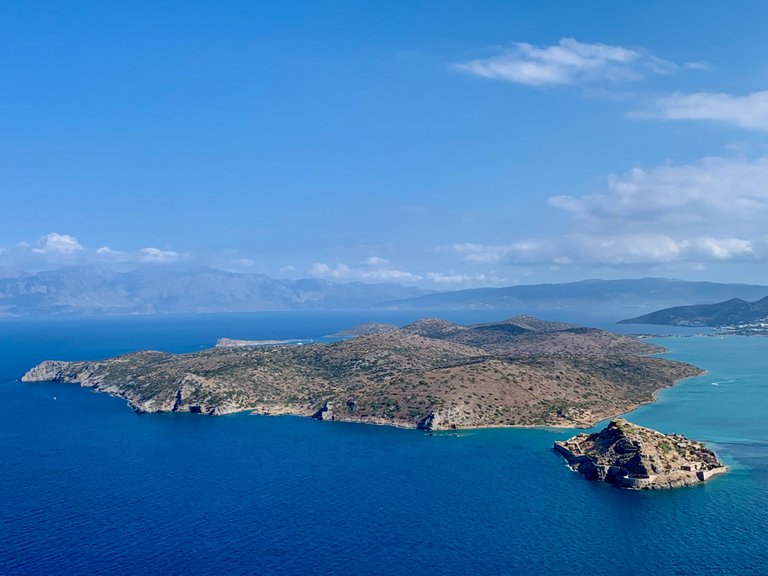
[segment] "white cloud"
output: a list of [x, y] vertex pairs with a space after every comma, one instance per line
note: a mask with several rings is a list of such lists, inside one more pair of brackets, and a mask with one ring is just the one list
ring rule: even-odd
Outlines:
[[741, 96], [724, 93], [701, 92], [697, 93], [676, 93], [659, 98], [654, 101], [650, 110], [633, 112], [632, 116], [665, 120], [694, 120], [713, 121], [732, 125], [742, 128], [764, 131], [768, 130], [768, 91], [760, 91]]
[[428, 272], [425, 277], [430, 281], [439, 284], [462, 284], [470, 281], [471, 277], [467, 274], [454, 273]]
[[374, 283], [402, 283], [406, 284], [425, 283], [441, 286], [449, 285], [453, 288], [463, 286], [496, 285], [504, 281], [496, 275], [495, 270], [487, 273], [468, 273], [451, 270], [447, 272], [438, 272], [432, 271], [422, 275], [389, 267], [377, 269], [371, 269], [365, 266], [356, 267], [340, 263], [333, 265], [319, 262], [313, 264], [308, 274], [312, 277], [344, 282], [355, 281]]
[[472, 243], [454, 244], [449, 248], [453, 251], [462, 255], [465, 261], [476, 264], [495, 264], [501, 262], [506, 262], [512, 259], [521, 262], [528, 261], [539, 262], [544, 254], [551, 254], [554, 258], [554, 248], [553, 241], [548, 239], [527, 239], [504, 245], [487, 245]]
[[255, 270], [259, 265], [259, 261], [225, 250], [215, 253], [209, 253], [205, 260], [201, 260], [199, 256], [186, 251], [149, 246], [139, 249], [119, 249], [104, 244], [93, 247], [83, 244], [73, 235], [51, 232], [32, 242], [20, 241], [7, 248], [2, 256], [3, 264], [17, 267], [21, 269], [37, 270], [65, 265], [86, 265], [95, 264], [111, 266], [123, 270], [139, 264], [170, 264], [180, 262], [194, 262], [223, 267], [236, 266], [241, 270]]
[[607, 191], [578, 197], [570, 196], [554, 196], [549, 201], [552, 206], [569, 212], [583, 226], [588, 225], [592, 228], [654, 232], [679, 230], [684, 233], [730, 236], [734, 231], [755, 233], [763, 230], [768, 214], [768, 156], [756, 159], [734, 158], [706, 158], [694, 164], [682, 165], [666, 165], [646, 170], [636, 168], [622, 175], [609, 177]]
[[694, 245], [699, 252], [714, 259], [721, 259], [726, 260], [746, 256], [754, 256], [756, 253], [752, 241], [735, 238], [724, 238], [718, 239], [705, 237], [696, 239]]
[[33, 243], [22, 241], [18, 242], [13, 250], [7, 252], [8, 259], [15, 261], [15, 265], [37, 267], [44, 263], [51, 265], [64, 263], [68, 264], [111, 263], [117, 264], [122, 263], [153, 262], [162, 263], [173, 262], [185, 256], [175, 251], [149, 247], [136, 251], [126, 251], [114, 249], [109, 246], [103, 245], [95, 249], [82, 245], [77, 238], [71, 235], [54, 232], [44, 235]]
[[477, 254], [492, 254], [495, 263], [514, 264], [554, 264], [559, 266], [576, 265], [596, 266], [601, 265], [614, 266], [667, 264], [681, 262], [752, 260], [768, 257], [768, 244], [763, 240], [751, 240], [729, 237], [716, 237], [704, 236], [687, 239], [652, 233], [635, 234], [596, 235], [579, 233], [529, 243], [534, 249], [520, 251], [517, 244], [487, 246], [474, 244], [471, 252], [462, 249], [462, 245], [455, 245], [454, 250], [463, 256], [464, 260], [471, 263], [478, 263]]
[[687, 62], [683, 64], [684, 68], [691, 70], [697, 70], [701, 71], [704, 70], [708, 70], [710, 67], [708, 63], [704, 61], [695, 61], [691, 62]]
[[[120, 263], [129, 263], [133, 262], [150, 263], [168, 263], [175, 262], [183, 256], [179, 253], [171, 250], [161, 250], [157, 248], [151, 247], [144, 248], [134, 252], [123, 251], [114, 249], [108, 246], [103, 246], [93, 251], [87, 250], [83, 254], [83, 259], [88, 261], [88, 259], [105, 262]], [[241, 262], [240, 265], [247, 265]]]
[[113, 249], [107, 246], [103, 246], [95, 250], [94, 254], [96, 260], [102, 260], [112, 262], [126, 262], [131, 260], [132, 258], [130, 254], [126, 252]]
[[693, 267], [712, 262], [752, 262], [768, 260], [768, 238], [765, 227], [768, 217], [768, 158], [738, 158], [709, 158], [687, 165], [665, 165], [649, 169], [634, 169], [624, 174], [611, 176], [604, 191], [580, 196], [556, 196], [549, 199], [550, 205], [571, 215], [571, 232], [563, 236], [523, 239], [504, 244], [460, 243], [448, 247], [468, 264], [479, 265], [511, 264], [516, 265], [605, 265], [609, 266], [648, 265], [684, 263]]
[[53, 232], [46, 235], [40, 238], [32, 249], [32, 252], [37, 254], [48, 255], [71, 256], [85, 249], [76, 238], [72, 236]]
[[410, 283], [418, 281], [421, 277], [406, 271], [388, 268], [375, 269], [371, 269], [367, 267], [351, 267], [343, 263], [337, 263], [334, 267], [325, 263], [317, 262], [312, 265], [308, 273], [311, 277], [343, 281], [382, 282], [401, 282]]
[[583, 82], [633, 80], [639, 79], [648, 74], [669, 74], [679, 67], [673, 63], [654, 56], [641, 49], [632, 49], [598, 43], [584, 43], [571, 38], [563, 38], [555, 45], [540, 47], [525, 43], [516, 43], [512, 48], [490, 57], [456, 64], [457, 69], [482, 77], [503, 80], [532, 86], [577, 84]]
[[447, 273], [439, 272], [429, 272], [425, 275], [426, 279], [436, 284], [460, 285], [497, 284], [500, 280], [493, 274], [488, 275], [481, 273], [460, 273], [452, 270]]
[[399, 282], [410, 283], [419, 281], [421, 277], [410, 272], [401, 270], [391, 269], [383, 269], [379, 270], [364, 272], [359, 275], [361, 280], [371, 282]]
[[138, 261], [148, 263], [165, 263], [174, 262], [178, 260], [180, 256], [178, 252], [170, 250], [163, 250], [152, 247], [147, 247], [138, 251]]
[[[308, 272], [310, 276], [318, 278], [326, 278], [333, 275], [334, 272], [330, 266], [325, 263], [317, 262], [313, 264]], [[334, 273], [339, 274], [341, 272], [337, 271]]]
[[565, 238], [561, 249], [571, 261], [584, 262], [591, 264], [624, 265], [635, 264], [662, 264], [678, 262], [694, 262], [719, 260], [752, 259], [756, 255], [751, 241], [737, 238], [697, 237], [688, 239], [682, 238], [674, 238], [665, 234], [645, 233], [647, 234], [626, 234], [610, 236], [573, 235]]
[[389, 260], [376, 256], [371, 256], [366, 258], [364, 262], [366, 265], [373, 266], [385, 266], [389, 264]]

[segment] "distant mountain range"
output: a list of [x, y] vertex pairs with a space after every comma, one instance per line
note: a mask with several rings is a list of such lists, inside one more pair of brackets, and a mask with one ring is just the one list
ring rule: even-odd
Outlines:
[[586, 280], [577, 282], [554, 284], [522, 285], [499, 288], [480, 288], [430, 294], [384, 303], [380, 307], [396, 310], [500, 309], [533, 312], [540, 310], [594, 310], [625, 317], [633, 313], [644, 313], [666, 307], [689, 304], [712, 303], [736, 297], [748, 300], [754, 300], [768, 296], [768, 286], [687, 281], [659, 278], [618, 280]]
[[698, 282], [653, 278], [622, 280], [588, 280], [577, 282], [474, 289], [437, 293], [415, 287], [392, 284], [340, 283], [316, 279], [284, 280], [258, 274], [233, 273], [211, 268], [182, 269], [162, 266], [145, 266], [125, 273], [101, 267], [69, 267], [34, 273], [0, 269], [0, 316], [18, 316], [164, 314], [269, 311], [286, 310], [466, 310], [499, 309], [517, 314], [541, 311], [585, 311], [620, 318], [678, 305], [718, 302], [736, 297], [751, 301], [768, 295], [768, 286]]
[[30, 273], [7, 270], [0, 271], [0, 316], [157, 314], [234, 312], [318, 309], [365, 309], [380, 301], [424, 295], [426, 290], [394, 284], [336, 283], [318, 279], [280, 280], [263, 275], [232, 273], [211, 268], [184, 270], [148, 265], [129, 272], [120, 272], [100, 267], [68, 267], [50, 271]]
[[652, 313], [621, 321], [621, 323], [632, 324], [651, 324], [662, 325], [714, 327], [746, 325], [768, 320], [768, 297], [754, 302], [749, 302], [739, 298], [733, 298], [723, 302], [712, 304], [681, 306], [664, 309]]

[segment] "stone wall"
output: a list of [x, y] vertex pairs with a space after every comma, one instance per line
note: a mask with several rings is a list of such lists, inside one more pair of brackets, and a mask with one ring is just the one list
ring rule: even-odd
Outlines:
[[697, 478], [702, 481], [705, 481], [714, 476], [720, 474], [727, 472], [727, 467], [723, 466], [712, 469], [708, 470], [701, 470], [697, 471]]

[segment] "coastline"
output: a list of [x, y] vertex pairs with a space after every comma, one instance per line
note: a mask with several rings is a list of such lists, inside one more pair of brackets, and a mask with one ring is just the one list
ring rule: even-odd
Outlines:
[[677, 379], [670, 385], [660, 388], [653, 392], [653, 398], [647, 402], [640, 403], [629, 409], [619, 414], [605, 418], [597, 422], [596, 424], [605, 420], [623, 416], [632, 412], [641, 407], [650, 405], [656, 403], [658, 399], [658, 395], [662, 392], [670, 389], [682, 382], [693, 378], [697, 378], [708, 374], [710, 372], [705, 369], [700, 369], [702, 370], [700, 374], [685, 377]]
[[[588, 355], [579, 350], [571, 363], [553, 364], [548, 371], [533, 364], [524, 364], [521, 372], [504, 373], [497, 364], [501, 361], [492, 352], [481, 357], [490, 364], [478, 372], [460, 372], [468, 366], [476, 367], [475, 349], [437, 339], [407, 334], [376, 335], [326, 347], [290, 348], [291, 352], [258, 352], [251, 364], [242, 361], [239, 352], [229, 351], [223, 356], [213, 350], [185, 355], [172, 355], [147, 350], [94, 362], [44, 361], [27, 371], [21, 381], [70, 383], [124, 399], [135, 413], [187, 413], [216, 416], [245, 412], [255, 415], [290, 415], [299, 417], [430, 431], [448, 431], [517, 428], [590, 429], [605, 420], [623, 415], [658, 400], [658, 393], [690, 377], [702, 375], [707, 371], [687, 363], [658, 358], [671, 350], [652, 342], [638, 353], [630, 339], [600, 331], [596, 336], [613, 344], [618, 337], [625, 348], [624, 356], [596, 355], [593, 340], [587, 340]], [[387, 380], [375, 385], [378, 374], [408, 373], [408, 366], [425, 350], [441, 361], [427, 366], [437, 374], [434, 387], [446, 382], [445, 389], [433, 388], [420, 396], [388, 398]], [[362, 373], [355, 362], [373, 349], [373, 359], [362, 366], [372, 374], [373, 398], [362, 396], [368, 404], [358, 405], [358, 389], [321, 371], [329, 369], [320, 362], [318, 385], [302, 372], [302, 361], [316, 362], [317, 351], [343, 355], [332, 359], [343, 377], [352, 378]], [[199, 375], [197, 362], [208, 361], [208, 369], [217, 368], [216, 360], [227, 366], [255, 366], [257, 371], [245, 372], [245, 379], [227, 381]], [[477, 398], [486, 391], [485, 385], [495, 386], [503, 394], [529, 395], [522, 401], [499, 395], [502, 409]], [[298, 366], [298, 370], [277, 382], [279, 393], [252, 388], [250, 383], [268, 382], [286, 366]], [[379, 357], [387, 357], [392, 346], [404, 355], [405, 363], [397, 356], [388, 367], [378, 368]], [[425, 319], [417, 329], [445, 328], [443, 320]], [[277, 357], [272, 372], [258, 371], [262, 361]], [[292, 387], [306, 381], [316, 387], [297, 395]], [[579, 388], [600, 400], [586, 401], [572, 391]], [[544, 387], [541, 395], [529, 392], [538, 381]], [[413, 379], [407, 386], [428, 386], [427, 381]], [[562, 374], [572, 378], [565, 387], [558, 384]], [[449, 358], [458, 364], [445, 366], [444, 354], [455, 354]], [[464, 383], [474, 383], [478, 373], [483, 380], [473, 389]], [[400, 379], [395, 390], [406, 391], [405, 382]]]
[[[552, 424], [519, 425], [501, 424], [483, 424], [472, 426], [458, 426], [454, 428], [436, 429], [431, 431], [438, 432], [466, 431], [490, 429], [538, 429], [585, 430], [594, 428], [602, 422], [625, 416], [641, 407], [653, 404], [658, 401], [658, 396], [661, 392], [670, 389], [687, 380], [700, 377], [710, 373], [706, 369], [695, 366], [701, 370], [699, 374], [678, 378], [669, 384], [654, 391], [650, 400], [646, 402], [637, 403], [618, 413], [609, 414], [583, 425], [563, 426]], [[371, 420], [363, 419], [351, 419], [347, 417], [330, 420], [334, 422], [341, 422], [387, 426], [403, 429], [430, 431], [419, 428], [417, 424], [413, 424], [406, 422], [400, 422], [386, 421], [382, 419]], [[231, 413], [250, 412], [250, 415], [259, 416], [291, 416], [321, 420], [310, 415], [287, 411], [273, 414], [254, 412], [255, 408], [248, 408]], [[668, 353], [671, 351], [665, 347], [664, 351], [649, 356]]]
[[[322, 422], [333, 422], [370, 425], [385, 426], [406, 430], [415, 430], [425, 432], [441, 433], [493, 429], [581, 430], [588, 430], [594, 428], [602, 422], [625, 416], [643, 406], [651, 405], [658, 400], [658, 394], [677, 385], [681, 382], [708, 374], [707, 370], [702, 369], [701, 374], [680, 378], [668, 385], [654, 391], [652, 399], [646, 402], [635, 404], [618, 413], [607, 414], [587, 423], [580, 425], [560, 425], [553, 423], [531, 424], [481, 424], [469, 426], [458, 425], [454, 428], [438, 428], [434, 429], [420, 428], [416, 422], [397, 421], [375, 418], [350, 418], [345, 416], [340, 418], [324, 419], [315, 416], [313, 411], [285, 410], [273, 406], [272, 411], [264, 409], [269, 407], [263, 404], [245, 407], [213, 414], [199, 413], [188, 411], [172, 411], [166, 410], [146, 411], [132, 404], [129, 398], [111, 391], [104, 390], [77, 382], [59, 382], [52, 380], [42, 382], [58, 384], [75, 384], [80, 388], [88, 389], [93, 393], [102, 394], [125, 401], [126, 405], [137, 415], [154, 414], [185, 414], [220, 417], [248, 413], [249, 416], [275, 417], [284, 416], [316, 420]], [[25, 382], [21, 379], [16, 380], [20, 382]]]

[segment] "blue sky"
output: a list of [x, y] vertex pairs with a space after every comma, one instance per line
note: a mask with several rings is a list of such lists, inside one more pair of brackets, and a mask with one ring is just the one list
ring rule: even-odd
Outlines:
[[768, 8], [764, 2], [530, 2], [111, 2], [11, 1], [0, 3], [0, 207], [0, 266], [36, 269], [91, 263], [127, 268], [140, 264], [209, 266], [288, 277], [314, 276], [339, 280], [398, 281], [440, 288], [654, 275], [708, 280], [763, 281], [768, 249], [768, 43], [764, 31]]

